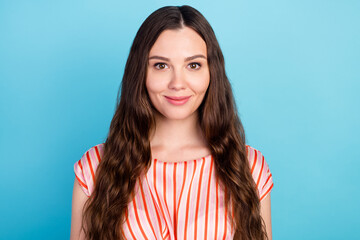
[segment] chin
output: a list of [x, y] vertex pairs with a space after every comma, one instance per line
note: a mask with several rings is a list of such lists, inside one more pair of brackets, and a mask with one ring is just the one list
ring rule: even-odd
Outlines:
[[164, 119], [171, 120], [184, 120], [195, 117], [195, 112], [188, 112], [176, 111], [172, 111], [170, 112], [166, 112], [160, 113]]

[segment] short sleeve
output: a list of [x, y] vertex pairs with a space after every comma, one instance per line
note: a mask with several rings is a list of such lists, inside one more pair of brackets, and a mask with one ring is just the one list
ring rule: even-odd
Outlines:
[[92, 193], [94, 188], [95, 182], [95, 176], [96, 170], [101, 160], [101, 157], [103, 153], [103, 150], [104, 144], [99, 144], [95, 146], [86, 151], [83, 155], [80, 160], [79, 160], [74, 164], [74, 168], [75, 176], [78, 182], [85, 194], [86, 194], [89, 198]]
[[260, 201], [266, 197], [269, 194], [273, 187], [273, 179], [268, 165], [264, 157], [260, 151], [253, 148], [249, 146], [247, 146], [247, 153], [249, 164], [251, 169], [251, 173], [257, 187], [258, 192], [260, 200]]

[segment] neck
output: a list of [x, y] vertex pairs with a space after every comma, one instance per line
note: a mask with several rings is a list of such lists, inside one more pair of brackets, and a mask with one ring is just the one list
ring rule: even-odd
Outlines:
[[198, 120], [197, 111], [193, 115], [185, 119], [178, 120], [168, 119], [158, 113], [155, 118], [156, 126], [151, 136], [150, 143], [151, 141], [151, 146], [163, 147], [167, 149], [177, 149], [191, 145], [195, 145], [204, 144], [205, 142]]

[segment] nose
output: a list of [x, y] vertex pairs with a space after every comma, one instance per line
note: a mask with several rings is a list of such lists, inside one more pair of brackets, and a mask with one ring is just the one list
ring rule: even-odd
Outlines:
[[186, 88], [186, 83], [185, 74], [179, 69], [173, 69], [170, 81], [168, 86], [169, 88], [169, 89], [178, 91]]

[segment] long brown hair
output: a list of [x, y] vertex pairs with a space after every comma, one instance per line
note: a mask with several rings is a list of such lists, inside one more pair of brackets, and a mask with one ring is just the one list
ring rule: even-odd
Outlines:
[[202, 14], [190, 6], [180, 7], [163, 7], [152, 13], [144, 22], [139, 29], [133, 42], [126, 64], [120, 92], [116, 109], [105, 144], [104, 153], [96, 173], [96, 181], [94, 191], [84, 206], [83, 226], [87, 239], [122, 239], [121, 228], [126, 219], [127, 207], [132, 198], [136, 182], [140, 175], [146, 173], [151, 163], [151, 152], [149, 136], [151, 130], [155, 127], [154, 112], [146, 90], [145, 84], [149, 51], [159, 36], [165, 29], [178, 29], [186, 26], [196, 31], [206, 42], [210, 75], [210, 84], [203, 101], [198, 110], [199, 122], [212, 154], [215, 165], [215, 173], [226, 190], [226, 205], [231, 199], [234, 217], [232, 222], [235, 227], [234, 239], [267, 239], [265, 228], [260, 213], [260, 202], [255, 184], [251, 174], [246, 152], [244, 129], [238, 116], [230, 84], [225, 73], [224, 58], [212, 28]]

